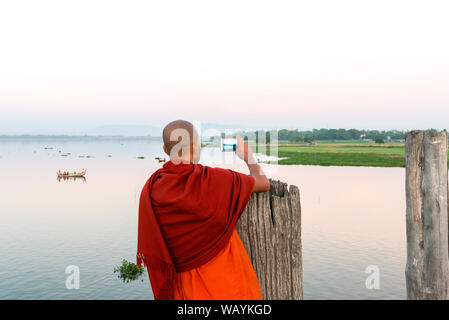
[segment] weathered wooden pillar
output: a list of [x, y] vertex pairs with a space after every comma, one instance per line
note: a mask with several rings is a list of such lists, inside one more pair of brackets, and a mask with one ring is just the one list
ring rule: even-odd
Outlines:
[[291, 185], [288, 189], [286, 183], [270, 180], [271, 188], [269, 192], [253, 194], [237, 226], [237, 230], [252, 262], [260, 283], [263, 298], [267, 300], [292, 300], [303, 299], [302, 264], [301, 231], [301, 218], [300, 195], [298, 187]]
[[448, 134], [443, 132], [431, 132], [413, 131], [406, 136], [406, 201], [407, 261], [405, 273], [406, 277], [407, 299], [449, 299], [449, 274], [448, 251], [448, 169], [447, 165], [448, 145]]

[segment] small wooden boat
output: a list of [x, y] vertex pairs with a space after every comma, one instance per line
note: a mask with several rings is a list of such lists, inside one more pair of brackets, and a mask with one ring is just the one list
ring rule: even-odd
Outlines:
[[78, 173], [65, 173], [67, 174], [57, 172], [58, 177], [61, 178], [84, 178], [86, 173], [86, 170], [83, 171]]

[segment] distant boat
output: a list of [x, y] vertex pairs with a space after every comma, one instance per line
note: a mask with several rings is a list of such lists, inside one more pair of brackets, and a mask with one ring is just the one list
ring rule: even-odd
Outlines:
[[78, 173], [65, 173], [67, 174], [57, 172], [58, 178], [84, 178], [86, 173], [86, 170], [83, 171]]

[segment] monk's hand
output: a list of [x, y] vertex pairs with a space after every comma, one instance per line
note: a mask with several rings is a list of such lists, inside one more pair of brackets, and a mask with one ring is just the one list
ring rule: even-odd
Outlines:
[[262, 169], [255, 159], [251, 147], [239, 136], [237, 136], [237, 148], [236, 153], [240, 159], [244, 160], [246, 163], [250, 172], [250, 176], [251, 176], [255, 179], [254, 186], [252, 192], [267, 192], [270, 188], [270, 183]]
[[236, 137], [237, 141], [237, 148], [236, 153], [238, 157], [247, 163], [251, 163], [252, 164], [256, 163], [251, 147], [246, 143], [245, 144], [244, 140], [239, 136]]

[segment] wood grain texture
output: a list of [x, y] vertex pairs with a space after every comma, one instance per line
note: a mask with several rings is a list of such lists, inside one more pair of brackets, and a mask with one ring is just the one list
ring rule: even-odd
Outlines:
[[448, 136], [445, 132], [431, 132], [413, 131], [406, 136], [406, 208], [407, 254], [406, 274], [407, 299], [449, 299], [448, 224], [448, 170], [447, 166]]
[[300, 195], [298, 187], [294, 186], [288, 187], [286, 183], [270, 180], [271, 188], [269, 192], [253, 194], [237, 226], [237, 230], [250, 258], [258, 277], [264, 300], [294, 300], [303, 299], [301, 229], [301, 216]]

